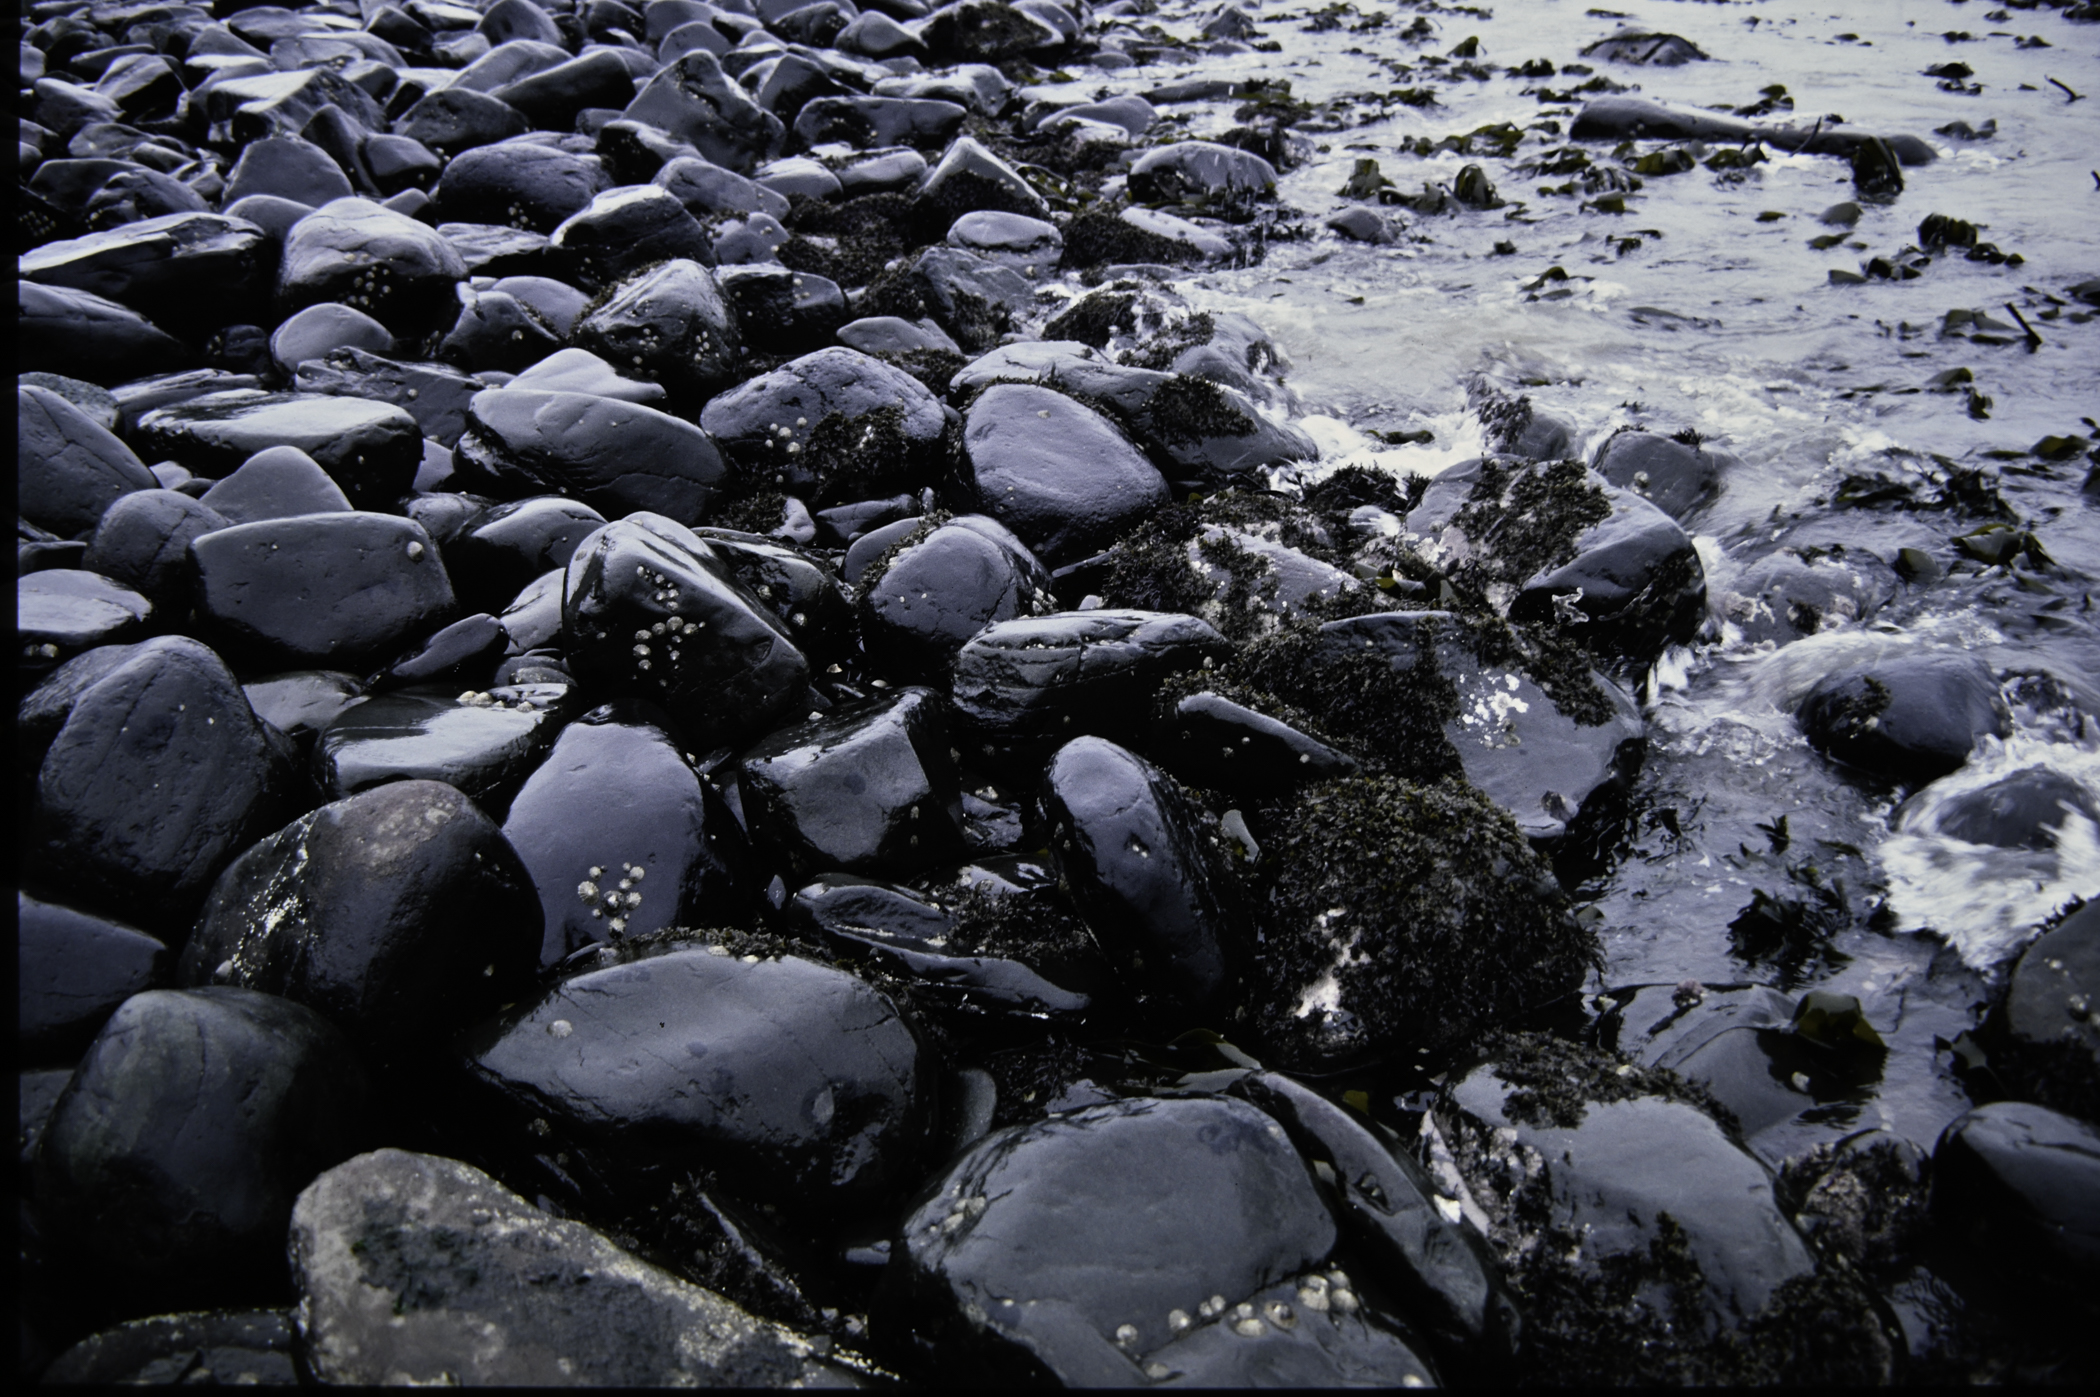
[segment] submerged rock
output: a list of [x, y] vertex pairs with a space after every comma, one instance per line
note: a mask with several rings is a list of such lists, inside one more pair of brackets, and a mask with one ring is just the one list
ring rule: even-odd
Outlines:
[[2009, 718], [1989, 667], [1963, 652], [1913, 653], [1828, 675], [1809, 691], [1797, 716], [1810, 741], [1829, 756], [1878, 778], [1917, 787], [1960, 768], [1981, 737], [2004, 737], [2010, 730]]

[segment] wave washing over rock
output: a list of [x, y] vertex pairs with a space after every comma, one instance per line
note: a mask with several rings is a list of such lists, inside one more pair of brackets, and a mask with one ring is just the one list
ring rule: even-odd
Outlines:
[[2057, 0], [1885, 4], [1176, 0], [335, 0], [295, 5], [24, 0], [18, 114], [18, 867], [21, 1376], [59, 1382], [1226, 1386], [2094, 1382], [2100, 1328], [2100, 692], [2100, 216], [2096, 7]]

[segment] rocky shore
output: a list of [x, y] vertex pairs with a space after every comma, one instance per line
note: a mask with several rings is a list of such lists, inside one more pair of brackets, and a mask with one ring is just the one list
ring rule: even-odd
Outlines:
[[[322, 0], [301, 6], [24, 0], [18, 206], [19, 1374], [53, 1383], [1290, 1386], [2092, 1383], [2100, 1359], [2100, 673], [2090, 591], [2100, 567], [2100, 219], [2100, 193], [1981, 194], [2087, 161], [2095, 6], [1977, 0], [1835, 19], [1790, 5], [1181, 4], [1181, 0]], [[1860, 74], [1852, 122], [1770, 78], [1809, 46]]]

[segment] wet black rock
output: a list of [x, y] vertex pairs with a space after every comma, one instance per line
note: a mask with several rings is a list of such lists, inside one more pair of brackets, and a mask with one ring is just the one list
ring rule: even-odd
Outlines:
[[[438, 356], [471, 372], [518, 373], [558, 351], [562, 340], [534, 310], [506, 292], [480, 290], [462, 283], [456, 290], [460, 308], [457, 318], [437, 347]], [[463, 420], [455, 426], [455, 434], [465, 426]]]
[[1895, 569], [1864, 549], [1786, 550], [1754, 563], [1733, 581], [1721, 604], [1722, 615], [1751, 643], [1769, 640], [1781, 645], [1821, 630], [1825, 626], [1868, 621], [1897, 595], [1901, 579]]
[[870, 708], [835, 713], [776, 731], [743, 755], [737, 767], [745, 817], [760, 848], [784, 863], [795, 878], [833, 870], [906, 875], [949, 862], [962, 852], [961, 789], [952, 758], [946, 700], [934, 691], [912, 687]]
[[2067, 822], [2074, 815], [2100, 823], [2100, 798], [2070, 776], [2043, 766], [2018, 771], [1980, 788], [1950, 798], [1935, 811], [1930, 826], [1939, 833], [1971, 843], [2010, 849], [2044, 850], [2056, 847]]
[[1229, 146], [1200, 141], [1183, 141], [1150, 149], [1130, 165], [1128, 190], [1136, 201], [1189, 205], [1215, 217], [1238, 221], [1250, 216], [1256, 203], [1273, 198], [1276, 181], [1275, 167], [1261, 156]]
[[574, 345], [597, 354], [637, 378], [663, 384], [676, 401], [698, 402], [736, 377], [743, 351], [737, 318], [712, 273], [694, 261], [681, 257], [663, 262], [619, 284], [577, 321], [569, 337]]
[[178, 369], [194, 358], [181, 342], [138, 313], [113, 300], [88, 292], [19, 280], [17, 350], [23, 364], [35, 364], [42, 370], [109, 385]]
[[864, 498], [927, 484], [948, 419], [937, 400], [910, 375], [865, 354], [837, 346], [811, 353], [717, 396], [707, 404], [699, 419], [745, 479], [821, 503]]
[[551, 236], [552, 243], [566, 261], [576, 285], [594, 291], [610, 288], [632, 273], [673, 258], [709, 265], [715, 260], [710, 236], [672, 192], [657, 185], [635, 185], [606, 190], [562, 223]]
[[97, 525], [80, 566], [144, 596], [157, 608], [180, 607], [188, 602], [192, 573], [189, 545], [197, 537], [232, 522], [190, 496], [170, 489], [141, 490], [124, 496], [106, 511]]
[[365, 1134], [367, 1083], [341, 1033], [312, 1011], [282, 999], [235, 988], [149, 991], [127, 1000], [102, 1029], [54, 1110], [39, 1150], [35, 1187], [41, 1215], [89, 1311], [116, 1317], [277, 1298], [285, 1287], [284, 1238], [295, 1196], [316, 1174], [356, 1152]]
[[1634, 428], [1616, 433], [1598, 451], [1592, 463], [1593, 469], [1613, 485], [1633, 491], [1679, 522], [1718, 498], [1726, 476], [1740, 467], [1740, 461], [1730, 453], [1709, 448], [1692, 433], [1668, 437]]
[[1060, 27], [1021, 7], [994, 0], [961, 0], [936, 9], [920, 28], [920, 37], [935, 57], [948, 62], [969, 61], [992, 63], [1063, 46], [1067, 36]]
[[17, 1046], [23, 1062], [73, 1062], [119, 1005], [135, 994], [170, 983], [172, 955], [160, 941], [127, 925], [18, 893], [18, 1001]]
[[707, 1385], [765, 1387], [844, 1385], [847, 1378], [818, 1361], [816, 1345], [616, 1247], [589, 1226], [546, 1214], [479, 1171], [451, 1160], [388, 1149], [361, 1156], [321, 1176], [298, 1198], [289, 1239], [292, 1274], [301, 1296], [302, 1355], [321, 1381], [354, 1385], [409, 1381], [537, 1386], [570, 1382], [580, 1372], [606, 1383], [631, 1386]]
[[2092, 1001], [2100, 989], [2100, 908], [2088, 904], [2029, 945], [2013, 969], [2005, 1001], [1992, 1026], [1998, 1043], [1991, 1058], [1995, 1069], [2040, 1103], [2092, 1122], [2100, 1119], [2100, 1024], [2096, 1024]]
[[1709, 57], [1690, 41], [1676, 35], [1627, 29], [1595, 42], [1580, 50], [1582, 56], [1637, 66], [1673, 67], [1696, 61], [1704, 61]]
[[420, 97], [393, 124], [393, 133], [413, 139], [444, 156], [462, 153], [504, 142], [523, 135], [530, 127], [523, 114], [492, 96], [454, 84]]
[[1113, 423], [1081, 403], [1048, 388], [1001, 383], [984, 391], [968, 409], [963, 437], [965, 472], [979, 507], [1014, 531], [1037, 555], [1053, 565], [1084, 557], [1108, 545], [1134, 522], [1168, 502], [1168, 489], [1158, 471]]
[[727, 472], [710, 436], [689, 422], [647, 406], [589, 392], [547, 391], [536, 388], [508, 387], [483, 391], [473, 398], [454, 461], [468, 487], [510, 498], [553, 494], [574, 498], [614, 519], [642, 509], [692, 521], [704, 516]]
[[1242, 994], [1253, 947], [1237, 886], [1208, 820], [1172, 781], [1140, 757], [1098, 737], [1080, 737], [1060, 748], [1045, 771], [1041, 798], [1053, 831], [1051, 847], [1059, 869], [1096, 939], [1139, 995], [1149, 1017], [1215, 1024], [1223, 1022]]
[[231, 673], [213, 652], [185, 637], [165, 637], [138, 644], [97, 649], [62, 667], [25, 700], [17, 717], [21, 760], [36, 776], [32, 829], [35, 880], [151, 929], [182, 924], [226, 860], [297, 811], [302, 791], [290, 767], [289, 753], [254, 716]]
[[[1144, 1360], [1202, 1319], [1229, 1313], [1277, 1281], [1319, 1266], [1335, 1242], [1335, 1228], [1306, 1168], [1275, 1121], [1242, 1101], [1143, 1098], [1106, 1104], [995, 1132], [977, 1143], [922, 1191], [893, 1244], [877, 1330], [944, 1380], [1137, 1387], [1154, 1375]], [[1249, 1318], [1265, 1332], [1271, 1319], [1249, 1306]]]
[[610, 186], [597, 159], [532, 141], [512, 141], [460, 152], [449, 162], [432, 195], [440, 221], [506, 225], [547, 234], [588, 205], [594, 196]]
[[395, 344], [391, 332], [363, 312], [336, 303], [326, 302], [306, 307], [284, 320], [269, 338], [270, 357], [280, 374], [290, 378], [300, 363], [317, 360], [338, 349], [358, 349], [376, 353], [392, 353]]
[[951, 143], [917, 188], [913, 201], [913, 214], [930, 235], [942, 235], [964, 214], [981, 211], [1022, 215], [1038, 219], [1048, 218], [1048, 202], [1012, 168], [972, 137], [963, 136]]
[[810, 147], [840, 142], [863, 150], [906, 145], [922, 150], [941, 150], [960, 132], [969, 111], [957, 103], [934, 98], [858, 96], [818, 97], [803, 106], [793, 126], [794, 138]]
[[302, 752], [309, 751], [314, 736], [347, 706], [365, 692], [359, 678], [343, 671], [286, 671], [254, 679], [243, 685], [243, 691], [258, 717], [298, 743]]
[[354, 506], [330, 476], [310, 457], [293, 446], [277, 446], [259, 452], [209, 488], [197, 503], [221, 515], [230, 524], [243, 524], [307, 514], [352, 512]]
[[835, 38], [834, 44], [842, 52], [880, 59], [903, 57], [925, 58], [929, 53], [917, 35], [889, 16], [870, 9], [851, 21]]
[[1357, 774], [1358, 763], [1345, 754], [1280, 721], [1211, 692], [1198, 692], [1179, 699], [1154, 725], [1146, 750], [1163, 768], [1190, 785], [1255, 799], [1286, 795], [1305, 785]]
[[[315, 772], [325, 798], [335, 799], [402, 780], [437, 781], [454, 787], [495, 818], [501, 818], [512, 794], [546, 754], [563, 723], [574, 711], [566, 684], [527, 684], [461, 692], [457, 685], [474, 681], [454, 677], [445, 684], [425, 684], [375, 695], [345, 710], [318, 734], [314, 755]], [[502, 627], [486, 617], [478, 619], [493, 634], [494, 646], [482, 648], [479, 680], [486, 683], [502, 653]]]
[[770, 354], [804, 354], [828, 344], [849, 315], [845, 293], [836, 283], [813, 272], [793, 271], [779, 265], [753, 264], [723, 268], [715, 274], [718, 285], [734, 311], [734, 320], [745, 343], [758, 352]]
[[244, 1385], [295, 1387], [299, 1383], [291, 1311], [276, 1310], [197, 1312], [134, 1320], [86, 1338], [57, 1356], [39, 1377], [42, 1383], [61, 1386], [104, 1386], [162, 1384], [206, 1380], [186, 1376], [193, 1373], [209, 1375], [209, 1380]]
[[633, 101], [636, 94], [627, 64], [615, 49], [597, 48], [494, 89], [489, 95], [521, 113], [536, 130], [566, 131], [574, 129], [578, 115], [586, 108], [618, 109]]
[[[1573, 140], [1675, 139], [1737, 144], [1756, 139], [1795, 153], [1828, 154], [1849, 158], [1859, 149], [1881, 139], [1869, 133], [1843, 129], [1840, 123], [1821, 121], [1808, 128], [1759, 123], [1697, 107], [1632, 96], [1612, 95], [1586, 101], [1568, 132]], [[1916, 166], [1929, 164], [1938, 157], [1930, 144], [1914, 136], [1896, 136], [1885, 141], [1902, 165]]]
[[944, 678], [957, 649], [988, 625], [1055, 609], [1049, 574], [1025, 546], [1003, 526], [985, 516], [965, 516], [938, 525], [920, 537], [909, 536], [859, 577], [862, 630], [869, 657], [887, 673], [926, 680]]
[[965, 213], [951, 222], [947, 230], [946, 241], [987, 259], [997, 261], [1030, 276], [1048, 275], [1058, 264], [1063, 254], [1063, 237], [1054, 223], [1021, 213], [981, 211]]
[[496, 666], [508, 657], [511, 638], [498, 617], [483, 612], [468, 615], [434, 632], [416, 648], [392, 663], [373, 683], [374, 690], [413, 684], [449, 685], [455, 693], [461, 683], [472, 689], [487, 685]]
[[327, 151], [296, 135], [279, 135], [248, 143], [230, 173], [222, 199], [227, 207], [249, 196], [273, 196], [316, 208], [337, 198], [350, 197], [356, 192], [343, 169]]
[[17, 580], [17, 617], [18, 671], [25, 677], [37, 674], [90, 649], [137, 640], [145, 632], [154, 610], [149, 599], [94, 573], [65, 568], [47, 568]]
[[[1378, 1279], [1398, 1291], [1405, 1315], [1429, 1334], [1449, 1367], [1484, 1379], [1503, 1371], [1521, 1341], [1521, 1319], [1482, 1236], [1470, 1224], [1445, 1216], [1446, 1201], [1409, 1149], [1298, 1082], [1277, 1072], [1250, 1072], [1228, 1088], [1282, 1124], [1301, 1156], [1325, 1163], [1332, 1171], [1337, 1218], [1347, 1238], [1376, 1266]], [[1307, 1287], [1330, 1298], [1332, 1287]]]
[[[1323, 624], [1312, 658], [1325, 678], [1346, 686], [1357, 655], [1381, 658], [1401, 684], [1419, 689], [1415, 719], [1435, 721], [1468, 782], [1509, 813], [1528, 838], [1546, 843], [1562, 837], [1592, 800], [1624, 789], [1638, 772], [1645, 749], [1645, 727], [1635, 700], [1616, 684], [1599, 674], [1569, 676], [1550, 693], [1523, 666], [1483, 661], [1453, 616], [1440, 612], [1388, 612]], [[1389, 748], [1379, 754], [1402, 767], [1435, 767], [1411, 752]], [[1346, 709], [1336, 709], [1329, 720], [1345, 721]], [[1451, 686], [1446, 699], [1438, 681]]]
[[626, 118], [652, 125], [693, 146], [703, 158], [738, 173], [746, 172], [779, 152], [786, 131], [779, 119], [761, 108], [723, 69], [711, 52], [687, 51], [659, 71], [623, 110]]
[[438, 782], [411, 779], [334, 802], [299, 818], [248, 849], [220, 877], [182, 954], [177, 978], [187, 985], [231, 985], [297, 1002], [334, 1023], [376, 1061], [403, 1059], [520, 993], [537, 970], [541, 931], [538, 901], [523, 867], [495, 824], [456, 789]]
[[59, 536], [81, 536], [92, 530], [108, 508], [126, 493], [157, 488], [158, 482], [124, 442], [69, 401], [44, 387], [18, 386], [18, 514]]
[[799, 647], [816, 662], [844, 659], [855, 652], [860, 640], [852, 590], [843, 584], [833, 563], [777, 535], [771, 537], [705, 526], [694, 533], [709, 544], [722, 564], [776, 616]]
[[1171, 1388], [1345, 1387], [1434, 1386], [1438, 1375], [1405, 1322], [1362, 1306], [1345, 1271], [1333, 1267], [1324, 1273], [1316, 1270], [1272, 1286], [1193, 1325], [1174, 1340], [1145, 1356], [1145, 1370], [1157, 1386]]
[[444, 363], [396, 361], [362, 349], [348, 348], [332, 351], [322, 359], [299, 364], [293, 385], [300, 392], [357, 398], [398, 407], [412, 416], [425, 438], [447, 448], [454, 446], [463, 430], [468, 401], [486, 385]]
[[734, 1194], [825, 1212], [871, 1201], [914, 1176], [932, 1101], [929, 1067], [913, 1032], [886, 997], [848, 973], [796, 957], [744, 959], [717, 948], [671, 944], [671, 950], [574, 976], [529, 1006], [479, 1027], [461, 1041], [473, 1096], [502, 1123], [490, 1140], [510, 1148], [566, 1150], [572, 1177], [620, 1180], [654, 1165], [708, 1168]]
[[641, 714], [615, 706], [595, 711], [563, 729], [553, 748], [512, 801], [503, 831], [538, 889], [545, 927], [540, 956], [545, 967], [592, 943], [642, 936], [671, 927], [739, 923], [752, 896], [748, 839], [722, 798], [683, 758], [670, 734]]
[[413, 640], [454, 618], [455, 599], [436, 547], [421, 526], [406, 518], [360, 511], [267, 520], [205, 534], [192, 543], [199, 618], [206, 630], [232, 651], [285, 665], [358, 666], [400, 653]]
[[738, 174], [697, 157], [687, 156], [666, 161], [651, 182], [668, 190], [697, 216], [711, 214], [723, 215], [764, 213], [777, 219], [790, 212], [787, 198]]
[[1514, 399], [1491, 393], [1477, 408], [1491, 451], [1541, 461], [1564, 459], [1573, 453], [1576, 441], [1574, 424], [1562, 416], [1538, 409], [1528, 396]]
[[539, 497], [491, 506], [475, 514], [443, 543], [443, 554], [462, 604], [489, 610], [506, 605], [528, 584], [551, 569], [565, 568], [579, 543], [607, 520], [588, 504], [555, 496]]
[[568, 565], [563, 604], [563, 637], [576, 675], [600, 691], [640, 696], [661, 705], [692, 740], [713, 745], [752, 738], [789, 712], [803, 697], [809, 680], [809, 664], [780, 622], [703, 540], [667, 518], [643, 515], [600, 529], [581, 544]]
[[269, 393], [252, 388], [207, 393], [140, 414], [133, 437], [150, 454], [176, 461], [206, 479], [224, 478], [262, 450], [282, 446], [297, 448], [326, 471], [356, 508], [387, 511], [409, 491], [422, 458], [422, 433], [414, 417], [397, 407], [360, 398], [308, 393]]
[[955, 705], [989, 756], [1042, 757], [1072, 738], [1085, 734], [1132, 742], [1142, 730], [1147, 699], [1169, 674], [1229, 657], [1231, 644], [1211, 626], [1192, 616], [1131, 610], [1100, 609], [1017, 619], [991, 625], [963, 645], [954, 662], [952, 688]]
[[1803, 700], [1796, 716], [1812, 744], [1834, 759], [1876, 777], [1916, 788], [1960, 768], [1981, 737], [2007, 735], [2011, 723], [1989, 666], [1959, 651], [1909, 653], [1830, 674], [1816, 684]]
[[1270, 990], [1254, 1011], [1257, 1025], [1283, 1063], [1307, 1068], [1405, 1050], [1448, 1048], [1576, 991], [1595, 951], [1594, 937], [1575, 923], [1553, 874], [1509, 816], [1472, 788], [1449, 782], [1423, 786], [1391, 777], [1362, 777], [1312, 787], [1294, 800], [1261, 810], [1252, 830], [1263, 852], [1266, 888], [1257, 901], [1256, 919], [1264, 941], [1256, 979]]
[[286, 311], [321, 302], [337, 302], [365, 311], [398, 334], [429, 328], [442, 307], [451, 304], [451, 287], [466, 277], [467, 270], [457, 251], [435, 230], [389, 208], [362, 198], [332, 200], [296, 224], [286, 236], [278, 273], [277, 296]]
[[2037, 1299], [2038, 1283], [2066, 1287], [2089, 1298], [2096, 1275], [2100, 1275], [2100, 1129], [2089, 1123], [2031, 1103], [2001, 1101], [1972, 1110], [1950, 1124], [1934, 1149], [1932, 1203], [1933, 1218], [1990, 1272], [2021, 1283], [2024, 1293]]
[[260, 314], [272, 253], [262, 229], [238, 217], [190, 211], [142, 220], [79, 238], [45, 243], [20, 258], [17, 275], [36, 282], [90, 292], [125, 305], [152, 319], [186, 327], [240, 322]]

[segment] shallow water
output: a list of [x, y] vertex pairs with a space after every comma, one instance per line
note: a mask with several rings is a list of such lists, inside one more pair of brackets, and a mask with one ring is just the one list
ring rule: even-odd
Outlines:
[[[1890, 1048], [1880, 1079], [1754, 1142], [1775, 1161], [1833, 1135], [1882, 1124], [1927, 1146], [1967, 1102], [1949, 1046], [2037, 923], [2072, 896], [2100, 893], [2100, 830], [2074, 814], [2050, 851], [1987, 849], [1933, 831], [1926, 804], [2038, 765], [2100, 791], [2100, 731], [2078, 714], [2100, 711], [2100, 645], [2086, 597], [2100, 566], [2100, 513], [2080, 493], [2087, 461], [2045, 462], [2027, 451], [2044, 436], [2089, 433], [2100, 408], [2100, 328], [2065, 289], [2100, 273], [2100, 100], [2072, 101], [2048, 79], [2100, 90], [2100, 30], [2046, 9], [1998, 11], [1983, 3], [1675, 3], [1352, 6], [1327, 32], [1308, 32], [1313, 5], [1244, 5], [1282, 52], [1215, 56], [1116, 75], [1120, 92], [1191, 77], [1289, 78], [1294, 98], [1315, 103], [1433, 81], [1437, 106], [1388, 105], [1375, 121], [1309, 134], [1304, 163], [1283, 176], [1281, 194], [1317, 229], [1358, 159], [1371, 158], [1404, 194], [1479, 162], [1509, 206], [1429, 215], [1387, 208], [1407, 225], [1397, 247], [1319, 237], [1273, 243], [1259, 262], [1178, 283], [1199, 307], [1251, 314], [1290, 355], [1291, 411], [1322, 445], [1321, 472], [1349, 462], [1431, 474], [1481, 449], [1467, 390], [1488, 383], [1573, 419], [1585, 455], [1623, 423], [1697, 432], [1743, 459], [1720, 499], [1690, 520], [1709, 572], [1710, 632], [1647, 676], [1651, 748], [1621, 839], [1578, 891], [1599, 921], [1608, 959], [1592, 989], [1647, 983], [1755, 981], [1857, 994]], [[1582, 63], [1649, 98], [1741, 108], [1780, 83], [1795, 104], [1763, 119], [1807, 124], [1835, 112], [1859, 130], [1924, 137], [1939, 154], [1890, 202], [1866, 203], [1848, 239], [1817, 251], [1823, 210], [1856, 196], [1845, 160], [1779, 152], [1735, 177], [1702, 169], [1647, 179], [1620, 215], [1582, 209], [1583, 196], [1539, 193], [1573, 175], [1525, 176], [1513, 167], [1562, 145], [1580, 101], [1542, 102], [1534, 90], [1571, 88], [1586, 77], [1513, 78], [1503, 70], [1534, 58]], [[1924, 644], [1970, 649], [2003, 674], [2048, 675], [2054, 699], [2013, 691], [2016, 731], [1897, 816], [1903, 793], [1862, 786], [1809, 749], [1790, 716], [1801, 695], [1834, 666]], [[1853, 473], [1936, 482], [1950, 466], [1984, 470], [2057, 565], [2045, 578], [1970, 567], [1927, 587], [1887, 580], [1888, 606], [1779, 648], [1747, 643], [1731, 620], [1731, 583], [1780, 547], [1840, 546], [1890, 561], [1906, 546], [1952, 561], [1949, 535], [1976, 526], [1940, 512], [1835, 508], [1833, 488]], [[1828, 273], [1901, 252], [1935, 211], [1970, 221], [2022, 266], [1937, 257], [1918, 279], [1835, 286]], [[1667, 69], [1580, 59], [1579, 49], [1625, 26], [1684, 35], [1714, 58]], [[1760, 895], [1793, 907], [1823, 933], [1818, 945], [1759, 956], [1729, 928]], [[1512, 154], [1415, 156], [1401, 147], [1505, 121], [1526, 129]], [[1459, 81], [1420, 62], [1475, 35], [1492, 78]], [[1949, 310], [1979, 311], [2012, 328], [1984, 342], [1940, 333]], [[1233, 124], [1230, 101], [1167, 108], [1200, 137]], [[1957, 60], [1981, 92], [1950, 92], [1920, 70]], [[1366, 434], [1427, 428], [1433, 442], [1388, 450]], [[1969, 369], [1975, 393], [1927, 389], [1949, 369]], [[1935, 133], [1956, 119], [1997, 132], [1974, 142]], [[2009, 306], [2040, 333], [2030, 349]], [[1405, 37], [1418, 14], [1433, 32]]]

